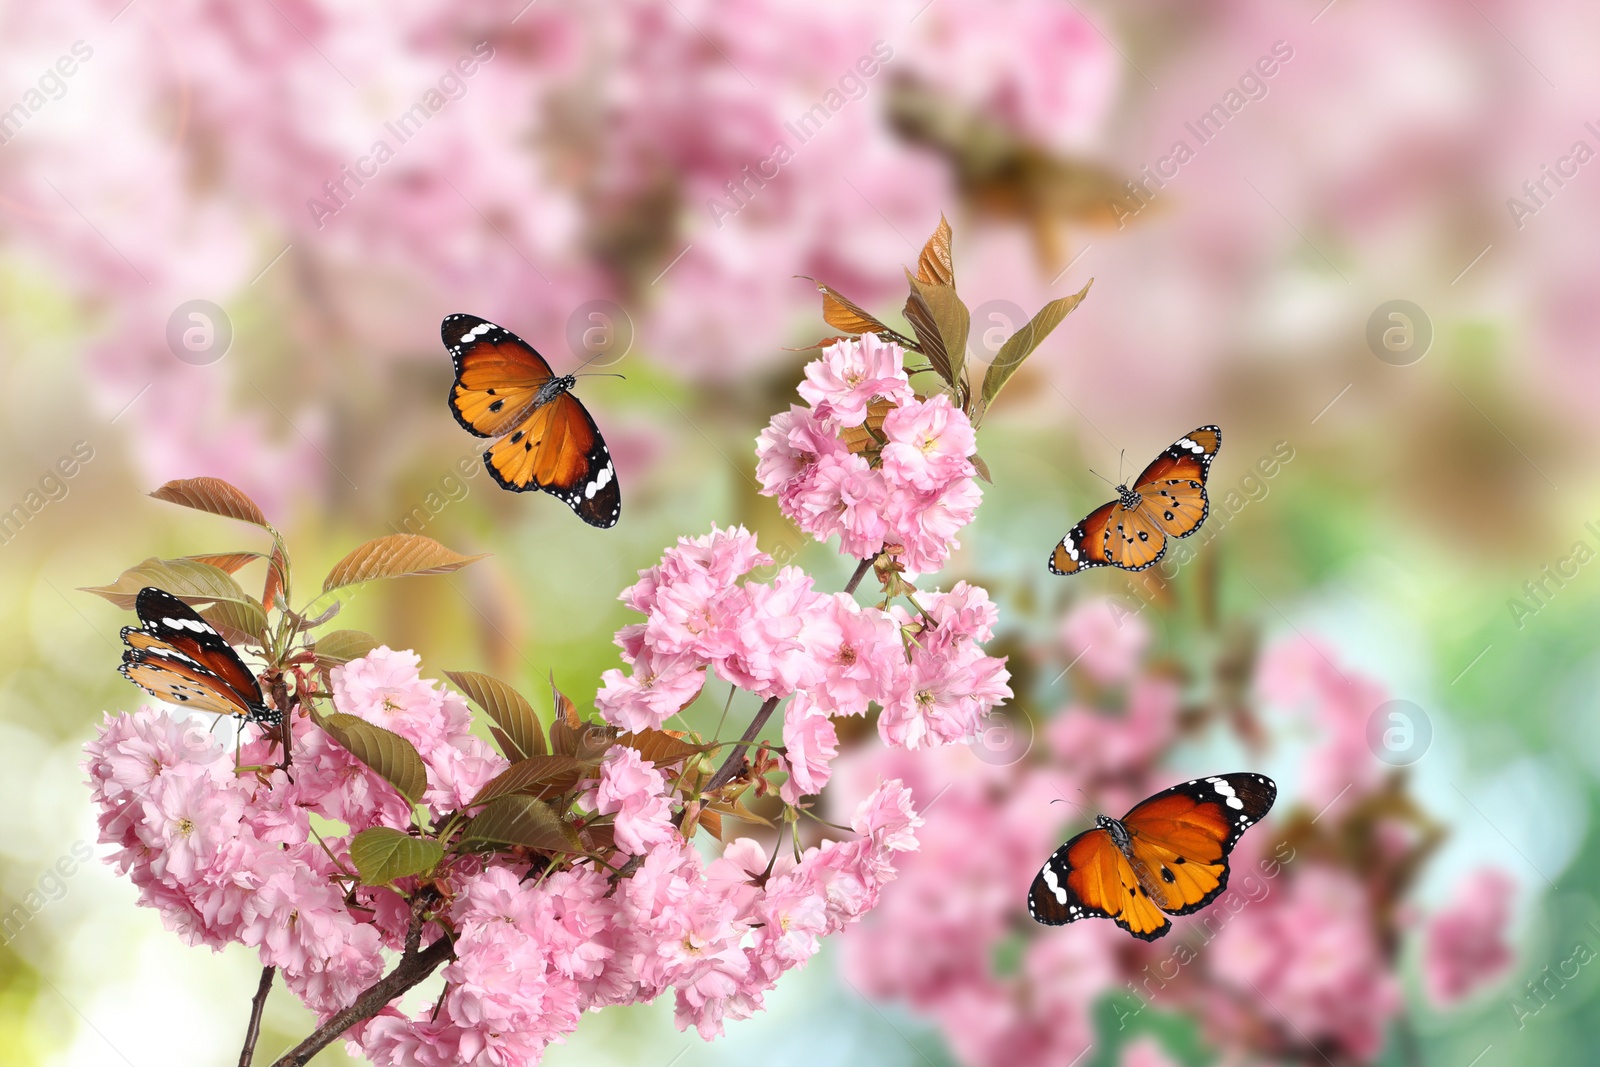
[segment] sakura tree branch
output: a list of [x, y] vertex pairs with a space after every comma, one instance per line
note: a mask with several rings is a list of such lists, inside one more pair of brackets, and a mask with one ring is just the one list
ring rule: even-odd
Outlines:
[[239, 1061], [239, 1067], [251, 1067], [255, 1047], [259, 1038], [264, 1009], [275, 974], [275, 967], [268, 966], [263, 969], [257, 990], [252, 1001], [252, 1006], [244, 1042]]
[[442, 937], [419, 952], [405, 955], [393, 971], [363, 992], [350, 1006], [336, 1014], [298, 1045], [278, 1059], [272, 1067], [303, 1067], [311, 1058], [338, 1038], [349, 1028], [378, 1014], [386, 1005], [423, 981], [452, 955], [452, 943], [448, 937]]
[[859, 565], [846, 585], [843, 591], [849, 594], [853, 594], [867, 573], [882, 553], [875, 553], [874, 555], [860, 561]]
[[711, 793], [719, 789], [734, 777], [742, 763], [743, 757], [749, 746], [756, 738], [778, 705], [780, 698], [772, 697], [764, 702], [734, 748], [721, 766], [703, 788], [701, 793]]

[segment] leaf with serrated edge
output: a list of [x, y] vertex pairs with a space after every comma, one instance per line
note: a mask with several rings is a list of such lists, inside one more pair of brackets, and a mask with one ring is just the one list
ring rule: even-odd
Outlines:
[[1049, 302], [1024, 326], [1004, 342], [986, 373], [982, 388], [982, 401], [985, 409], [1022, 363], [1085, 297], [1093, 283], [1092, 279], [1078, 293]]
[[927, 359], [934, 372], [949, 386], [953, 388], [954, 379], [949, 357], [946, 352], [937, 321], [931, 308], [913, 284], [912, 290], [903, 309], [903, 314], [911, 324], [917, 337], [919, 350]]
[[501, 796], [520, 794], [533, 796], [538, 799], [558, 794], [572, 788], [590, 770], [589, 766], [572, 757], [559, 755], [541, 755], [519, 761], [487, 783], [466, 806], [474, 807], [489, 803]]
[[828, 324], [853, 336], [870, 333], [909, 349], [916, 350], [917, 344], [891, 328], [831, 287], [808, 276], [800, 276], [813, 283], [823, 295], [823, 317]]
[[342, 559], [330, 572], [323, 585], [324, 593], [343, 586], [376, 579], [452, 572], [481, 559], [484, 555], [465, 556], [426, 536], [413, 534], [393, 534], [364, 543]]
[[483, 673], [447, 671], [445, 675], [476, 704], [484, 710], [511, 740], [521, 756], [526, 757], [546, 754], [548, 750], [542, 726], [530, 702], [506, 683]]
[[361, 878], [362, 884], [370, 886], [387, 885], [403, 877], [426, 874], [432, 871], [443, 857], [443, 847], [435, 840], [416, 837], [396, 829], [380, 826], [363, 830], [354, 835], [349, 846], [350, 858]]
[[169, 481], [150, 494], [154, 498], [217, 515], [253, 524], [267, 529], [271, 527], [263, 512], [242, 490], [219, 478], [210, 476]]
[[147, 586], [160, 588], [190, 603], [226, 600], [259, 606], [227, 572], [211, 564], [188, 559], [163, 560], [152, 557], [125, 571], [110, 585], [82, 589], [108, 600], [126, 610], [133, 610], [138, 591]]
[[393, 785], [402, 796], [413, 803], [420, 803], [427, 788], [426, 769], [421, 757], [409, 741], [392, 732], [373, 725], [354, 715], [336, 713], [323, 718], [321, 725], [339, 744], [364, 764]]
[[263, 553], [248, 551], [205, 554], [204, 553], [180, 558], [184, 560], [202, 563], [217, 567], [231, 575], [247, 564], [263, 557]]
[[936, 230], [926, 243], [919, 256], [917, 278], [923, 282], [954, 286], [952, 246], [952, 229], [942, 213], [940, 222]]
[[715, 746], [699, 746], [686, 742], [669, 732], [647, 728], [639, 732], [619, 734], [614, 743], [635, 749], [642, 759], [661, 767], [667, 766]]
[[340, 629], [316, 637], [313, 644], [313, 650], [319, 665], [327, 667], [338, 666], [367, 655], [380, 644], [378, 639], [364, 632], [350, 629]]
[[925, 307], [939, 336], [941, 347], [946, 357], [948, 373], [946, 379], [954, 388], [965, 389], [962, 380], [965, 354], [970, 325], [970, 312], [957, 294], [953, 286], [923, 282], [907, 274], [908, 282]]
[[510, 795], [500, 797], [486, 805], [481, 813], [469, 822], [461, 839], [461, 844], [519, 845], [539, 850], [557, 852], [583, 852], [584, 848], [575, 830], [561, 819], [548, 804], [529, 796]]

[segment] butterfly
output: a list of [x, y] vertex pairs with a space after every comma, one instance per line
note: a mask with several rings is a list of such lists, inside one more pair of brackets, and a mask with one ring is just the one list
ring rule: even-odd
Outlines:
[[258, 681], [227, 641], [197, 612], [177, 597], [156, 587], [145, 587], [137, 594], [135, 606], [141, 625], [124, 627], [120, 634], [128, 646], [119, 673], [161, 700], [227, 715], [236, 715], [256, 724], [275, 725], [281, 720], [278, 712], [267, 705]]
[[1052, 854], [1032, 883], [1028, 897], [1029, 914], [1039, 923], [1055, 926], [1093, 917], [1111, 918], [1120, 927], [1142, 940], [1154, 941], [1172, 929], [1167, 915], [1187, 915], [1207, 905], [1226, 888], [1229, 872], [1227, 857], [1244, 832], [1268, 813], [1278, 792], [1273, 780], [1254, 773], [1236, 773], [1187, 781], [1147, 798], [1120, 820], [1100, 815], [1095, 828], [1077, 835]]
[[441, 323], [441, 337], [454, 362], [455, 379], [448, 404], [458, 422], [476, 436], [500, 438], [484, 454], [486, 468], [502, 488], [516, 492], [543, 490], [565, 503], [590, 525], [603, 528], [615, 526], [620, 513], [620, 494], [612, 457], [592, 417], [571, 392], [576, 380], [574, 375], [556, 376], [543, 356], [510, 331], [475, 316], [454, 313]]
[[1205, 483], [1212, 462], [1220, 448], [1221, 432], [1216, 425], [1197, 428], [1162, 452], [1136, 479], [1131, 489], [1125, 484], [1117, 486], [1118, 499], [1100, 507], [1074, 526], [1056, 547], [1049, 561], [1050, 572], [1064, 576], [1109, 564], [1130, 571], [1144, 570], [1159, 561], [1166, 551], [1168, 537], [1185, 538], [1200, 528], [1210, 511]]

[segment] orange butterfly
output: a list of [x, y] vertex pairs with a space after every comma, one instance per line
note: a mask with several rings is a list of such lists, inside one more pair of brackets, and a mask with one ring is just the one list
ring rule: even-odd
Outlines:
[[1126, 484], [1115, 487], [1120, 499], [1101, 506], [1071, 529], [1055, 549], [1048, 564], [1053, 574], [1068, 575], [1109, 564], [1130, 571], [1144, 570], [1159, 561], [1166, 551], [1168, 537], [1185, 538], [1199, 529], [1210, 511], [1205, 485], [1211, 463], [1220, 449], [1221, 431], [1216, 425], [1207, 425], [1192, 432], [1171, 445], [1137, 477], [1131, 490]]
[[500, 438], [483, 454], [487, 469], [502, 488], [514, 491], [542, 490], [562, 501], [589, 525], [604, 528], [615, 526], [620, 513], [620, 493], [611, 455], [592, 417], [571, 392], [576, 376], [557, 376], [537, 350], [506, 329], [474, 316], [456, 313], [442, 320], [441, 337], [452, 357], [456, 376], [449, 403], [458, 422], [476, 436]]
[[1273, 780], [1250, 772], [1196, 779], [1160, 792], [1135, 806], [1121, 821], [1100, 815], [1094, 828], [1072, 838], [1050, 857], [1032, 883], [1028, 900], [1030, 915], [1043, 925], [1063, 925], [1083, 918], [1106, 917], [1141, 940], [1154, 941], [1172, 929], [1167, 915], [1187, 915], [1207, 905], [1226, 888], [1229, 872], [1227, 857], [1244, 832], [1266, 815], [1278, 792]]
[[136, 595], [135, 608], [142, 625], [124, 627], [120, 634], [128, 646], [119, 673], [159, 699], [219, 714], [236, 715], [252, 722], [275, 726], [280, 720], [279, 713], [267, 705], [258, 681], [227, 641], [197, 612], [175, 596], [155, 587], [145, 587]]

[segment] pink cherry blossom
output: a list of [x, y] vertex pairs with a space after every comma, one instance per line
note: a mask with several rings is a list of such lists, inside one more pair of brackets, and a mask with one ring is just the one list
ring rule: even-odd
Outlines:
[[1508, 971], [1515, 957], [1505, 938], [1516, 883], [1504, 872], [1495, 868], [1484, 868], [1463, 879], [1452, 903], [1428, 921], [1424, 942], [1423, 969], [1425, 985], [1430, 1001], [1439, 1006], [1453, 1005]]
[[650, 764], [643, 761], [637, 750], [619, 744], [610, 749], [601, 765], [595, 803], [597, 814], [614, 816], [613, 828], [618, 846], [631, 855], [644, 855], [656, 846], [674, 840], [676, 833], [670, 818], [670, 802], [665, 793], [665, 777]]
[[806, 365], [804, 382], [798, 387], [799, 393], [812, 407], [820, 418], [829, 419], [844, 427], [858, 427], [866, 420], [868, 404], [877, 397], [904, 404], [913, 398], [910, 383], [904, 369], [904, 351], [897, 345], [882, 341], [872, 334], [865, 334], [858, 338], [836, 341], [823, 349], [819, 357]]

